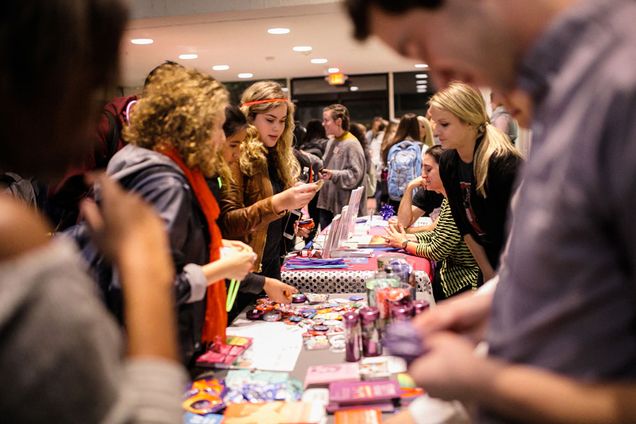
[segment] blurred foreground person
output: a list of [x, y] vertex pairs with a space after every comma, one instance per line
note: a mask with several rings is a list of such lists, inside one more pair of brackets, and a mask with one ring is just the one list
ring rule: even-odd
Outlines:
[[[95, 181], [103, 198], [100, 209], [89, 201], [83, 202], [82, 209], [103, 252], [119, 267], [126, 296], [128, 343], [124, 349], [117, 325], [102, 305], [72, 243], [63, 239], [49, 240], [50, 226], [32, 210], [5, 195], [0, 195], [0, 374], [0, 414], [3, 422], [27, 423], [175, 423], [181, 418], [180, 400], [185, 374], [177, 359], [175, 319], [172, 307], [171, 282], [174, 274], [162, 222], [139, 198], [125, 193], [112, 181], [98, 176]], [[81, 158], [97, 115], [96, 94], [115, 82], [118, 65], [118, 45], [125, 25], [126, 9], [117, 0], [22, 0], [6, 2], [0, 17], [0, 54], [4, 59], [0, 65], [0, 94], [2, 98], [0, 130], [0, 167], [44, 179], [60, 176], [74, 158]], [[15, 40], [28, 42], [29, 50]]]

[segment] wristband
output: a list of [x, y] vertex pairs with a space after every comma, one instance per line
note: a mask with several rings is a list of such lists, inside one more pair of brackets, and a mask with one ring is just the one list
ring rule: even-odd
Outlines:
[[408, 239], [406, 240], [402, 243], [402, 249], [405, 250], [406, 250], [409, 240]]

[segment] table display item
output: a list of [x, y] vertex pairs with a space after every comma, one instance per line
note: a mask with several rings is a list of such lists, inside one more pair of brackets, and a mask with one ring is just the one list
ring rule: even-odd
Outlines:
[[226, 388], [222, 381], [215, 379], [201, 379], [193, 382], [188, 390], [186, 391], [182, 405], [185, 411], [195, 414], [201, 415], [212, 414], [220, 411], [226, 407], [223, 398], [226, 392]]
[[358, 313], [354, 311], [351, 311], [344, 314], [343, 318], [345, 330], [345, 360], [348, 362], [357, 362], [361, 356], [361, 339], [359, 317]]
[[269, 322], [273, 322], [280, 321], [282, 318], [282, 314], [280, 311], [276, 310], [271, 310], [273, 311], [266, 312], [262, 317], [263, 321]]
[[402, 302], [404, 301], [399, 301], [397, 302], [391, 302], [390, 306], [391, 312], [391, 317], [393, 321], [407, 321], [413, 318], [414, 312], [414, 308], [411, 301]]
[[229, 405], [225, 412], [223, 424], [267, 423], [284, 423], [293, 424], [297, 423], [310, 424], [317, 424], [322, 422], [325, 417], [324, 407], [320, 403], [314, 402], [269, 402], [265, 403], [246, 403]]
[[197, 358], [196, 365], [202, 367], [225, 368], [231, 367], [241, 354], [251, 346], [253, 339], [249, 337], [232, 336], [228, 336], [225, 343], [222, 342], [219, 337], [211, 344], [207, 352], [206, 352]]
[[330, 397], [330, 403], [340, 406], [348, 406], [368, 405], [387, 402], [397, 403], [400, 396], [400, 387], [396, 380], [387, 380], [385, 381], [371, 381], [349, 382], [334, 382], [329, 385]]
[[377, 307], [375, 290], [378, 288], [387, 287], [395, 287], [399, 285], [400, 281], [396, 278], [391, 277], [387, 277], [385, 273], [378, 273], [375, 278], [369, 279], [365, 281], [365, 285], [367, 298], [367, 302], [368, 306], [375, 306]]
[[292, 295], [292, 303], [304, 303], [307, 301], [307, 297], [305, 294], [299, 293], [297, 293]]
[[383, 337], [383, 344], [390, 354], [402, 358], [409, 364], [419, 357], [426, 353], [423, 340], [418, 332], [411, 322], [407, 321], [397, 321], [388, 326]]
[[375, 408], [362, 408], [364, 409], [340, 410], [335, 412], [334, 419], [335, 424], [378, 424], [382, 423], [382, 410]]
[[307, 370], [304, 383], [305, 389], [312, 388], [328, 388], [330, 384], [336, 381], [360, 381], [360, 373], [359, 364], [356, 362], [348, 362], [345, 363], [310, 366]]
[[246, 318], [249, 320], [259, 320], [263, 318], [264, 312], [261, 310], [254, 308], [255, 309], [248, 310], [246, 313]]
[[415, 300], [413, 301], [414, 315], [418, 315], [423, 312], [429, 309], [430, 307], [430, 303], [424, 300]]
[[381, 334], [379, 326], [379, 311], [377, 307], [363, 307], [359, 311], [361, 325], [362, 351], [363, 357], [374, 357], [382, 354]]
[[389, 364], [389, 359], [386, 357], [372, 357], [368, 358], [364, 358], [359, 362], [360, 376], [363, 381], [377, 380], [388, 380], [391, 375]]

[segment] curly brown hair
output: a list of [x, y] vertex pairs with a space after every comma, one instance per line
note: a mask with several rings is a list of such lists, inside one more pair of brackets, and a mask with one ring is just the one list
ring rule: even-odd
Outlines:
[[141, 147], [157, 151], [167, 147], [174, 147], [189, 168], [198, 169], [206, 176], [213, 176], [220, 169], [213, 140], [222, 136], [222, 123], [224, 119], [224, 109], [228, 102], [228, 93], [222, 84], [210, 76], [193, 69], [187, 69], [180, 66], [166, 66], [154, 74], [145, 90], [144, 94], [131, 113], [130, 124], [124, 131], [125, 141]]

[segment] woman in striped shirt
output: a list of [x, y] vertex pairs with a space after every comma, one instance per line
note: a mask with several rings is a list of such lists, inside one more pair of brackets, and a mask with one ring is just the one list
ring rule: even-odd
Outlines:
[[479, 276], [479, 269], [471, 253], [464, 242], [453, 219], [451, 211], [439, 173], [439, 159], [443, 151], [441, 146], [433, 146], [427, 150], [423, 161], [422, 174], [427, 190], [437, 191], [444, 196], [440, 214], [432, 230], [413, 234], [407, 234], [401, 225], [390, 226], [385, 239], [394, 247], [400, 247], [410, 254], [430, 259], [439, 263], [439, 273], [436, 273], [436, 280], [433, 285], [433, 291], [436, 302], [467, 290], [476, 289]]

